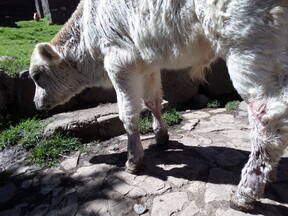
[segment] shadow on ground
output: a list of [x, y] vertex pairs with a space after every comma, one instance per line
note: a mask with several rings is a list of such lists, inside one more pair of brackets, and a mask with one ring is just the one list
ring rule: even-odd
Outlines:
[[[121, 153], [105, 154], [100, 154], [91, 158], [89, 162], [92, 164], [104, 164], [112, 165], [108, 171], [96, 170], [84, 179], [72, 177], [71, 173], [59, 172], [25, 174], [20, 176], [2, 175], [0, 185], [13, 183], [15, 196], [7, 202], [1, 202], [6, 204], [0, 206], [0, 213], [6, 210], [13, 211], [21, 208], [21, 215], [74, 215], [79, 209], [93, 201], [97, 206], [92, 206], [95, 211], [93, 216], [103, 215], [100, 209], [104, 206], [116, 205], [115, 211], [118, 211], [116, 203], [121, 203], [121, 209], [129, 209], [142, 198], [130, 198], [116, 194], [113, 190], [117, 185], [122, 183], [118, 181], [103, 181], [108, 175], [113, 176], [113, 174], [123, 171], [126, 158], [126, 151]], [[192, 181], [202, 181], [208, 183], [228, 185], [237, 185], [240, 179], [241, 170], [248, 158], [250, 152], [224, 147], [202, 147], [186, 146], [179, 142], [175, 141], [170, 141], [168, 145], [164, 148], [157, 147], [156, 145], [151, 145], [145, 150], [144, 169], [138, 174], [150, 176], [166, 181], [169, 176], [186, 179]], [[267, 187], [265, 197], [280, 203], [288, 203], [288, 173], [286, 169], [288, 166], [288, 158], [283, 158], [280, 163], [277, 181]], [[259, 202], [255, 210], [251, 214], [258, 214], [270, 216], [277, 216], [266, 212], [279, 212], [283, 215], [288, 215], [288, 207]], [[84, 207], [82, 214], [91, 215]], [[0, 202], [4, 194], [0, 194]]]
[[[144, 165], [142, 170], [137, 175], [145, 175], [155, 177], [165, 181], [170, 176], [184, 179], [202, 181], [207, 183], [236, 185], [240, 182], [241, 170], [247, 161], [249, 156], [249, 152], [225, 147], [215, 147], [211, 146], [207, 147], [198, 147], [186, 146], [177, 141], [169, 141], [169, 144], [165, 148], [154, 145], [150, 145], [145, 151]], [[270, 199], [280, 203], [288, 203], [288, 169], [288, 158], [282, 158], [278, 168], [277, 181], [267, 186], [264, 198]], [[89, 162], [93, 164], [99, 164], [104, 163], [116, 166], [121, 170], [125, 165], [127, 156], [127, 152], [120, 152], [122, 153], [105, 154], [92, 157]], [[288, 207], [258, 202], [255, 210], [248, 213], [257, 215], [258, 214], [276, 216], [268, 212], [272, 209], [276, 209], [284, 215], [288, 215]], [[171, 164], [173, 168], [169, 169]]]

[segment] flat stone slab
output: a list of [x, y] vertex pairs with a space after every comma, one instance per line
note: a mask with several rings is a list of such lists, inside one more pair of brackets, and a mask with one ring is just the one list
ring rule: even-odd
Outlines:
[[[23, 158], [14, 150], [9, 152], [15, 152], [15, 165], [4, 169], [8, 159], [7, 152], [2, 154], [3, 162], [2, 168], [6, 173], [0, 173], [0, 215], [10, 216], [43, 215], [52, 216], [56, 215], [99, 216], [208, 216], [247, 216], [251, 215], [264, 216], [268, 215], [286, 216], [288, 211], [288, 174], [287, 170], [288, 162], [286, 155], [280, 162], [277, 181], [266, 189], [265, 198], [261, 199], [253, 213], [246, 213], [234, 210], [229, 207], [229, 203], [232, 191], [236, 189], [240, 179], [241, 171], [248, 158], [250, 152], [249, 135], [249, 129], [247, 119], [237, 113], [230, 113], [222, 109], [205, 109], [198, 111], [187, 111], [183, 113], [183, 120], [181, 124], [169, 128], [170, 140], [165, 148], [156, 147], [153, 133], [141, 137], [145, 153], [143, 169], [136, 175], [125, 172], [124, 166], [126, 159], [127, 139], [125, 135], [117, 136], [107, 140], [87, 143], [88, 152], [74, 152], [64, 158], [60, 164], [54, 167], [32, 172], [28, 164], [23, 165]], [[117, 118], [117, 108], [114, 103], [106, 107], [102, 106], [97, 108], [61, 114], [51, 117], [48, 129], [53, 125], [57, 128], [61, 127], [75, 132], [77, 127], [84, 130], [90, 124], [95, 126], [93, 133], [99, 134], [99, 127], [112, 131], [113, 124], [107, 123], [111, 116]], [[82, 122], [79, 127], [74, 122]]]
[[117, 104], [115, 103], [113, 104], [106, 104], [98, 106], [94, 108], [63, 113], [57, 114], [45, 120], [48, 123], [44, 130], [44, 135], [49, 136], [56, 133], [67, 133], [72, 134], [77, 137], [80, 137], [86, 139], [103, 139], [112, 137], [120, 135], [125, 132], [123, 125], [118, 116], [118, 111]]

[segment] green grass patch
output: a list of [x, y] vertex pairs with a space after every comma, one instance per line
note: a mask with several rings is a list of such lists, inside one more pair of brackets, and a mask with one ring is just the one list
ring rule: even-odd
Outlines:
[[13, 74], [25, 69], [29, 69], [30, 58], [33, 50], [36, 44], [40, 42], [47, 42], [51, 40], [60, 29], [63, 26], [59, 25], [49, 25], [49, 21], [46, 18], [39, 21], [22, 21], [16, 22], [17, 27], [6, 27], [0, 26], [0, 56], [9, 56], [15, 58], [8, 60], [0, 61], [0, 68], [4, 69], [7, 73]]
[[141, 114], [139, 122], [140, 132], [141, 134], [145, 134], [153, 131], [152, 124], [152, 117], [150, 113], [148, 112], [144, 112], [146, 113]]
[[58, 162], [61, 156], [68, 153], [72, 150], [81, 149], [82, 145], [79, 139], [61, 135], [55, 135], [48, 138], [43, 138], [43, 130], [46, 124], [38, 119], [33, 118], [31, 119], [24, 120], [15, 126], [11, 126], [7, 129], [3, 130], [0, 134], [0, 150], [6, 147], [16, 145], [21, 145], [28, 150], [31, 150], [31, 162], [38, 164], [45, 166], [51, 166]]
[[35, 146], [40, 140], [42, 132], [42, 130], [44, 126], [39, 120], [33, 119], [30, 119], [22, 121], [17, 125], [15, 126], [10, 126], [10, 128], [3, 130], [0, 134], [0, 149], [2, 149], [8, 146], [19, 144], [23, 145], [26, 148], [31, 148]]
[[226, 110], [229, 111], [236, 111], [238, 108], [240, 104], [240, 101], [232, 101], [228, 102], [225, 106]]
[[221, 105], [219, 101], [217, 100], [213, 100], [211, 101], [207, 104], [207, 108], [219, 108]]
[[55, 135], [49, 139], [41, 141], [33, 150], [32, 153], [32, 161], [37, 164], [48, 166], [51, 166], [59, 162], [59, 159], [61, 155], [63, 155], [67, 154], [71, 151], [74, 150], [79, 149], [82, 145], [78, 139], [77, 138], [67, 137], [60, 135]]
[[[162, 115], [162, 117], [166, 122], [169, 125], [167, 126], [171, 126], [180, 123], [181, 121], [180, 113], [175, 110], [177, 109], [169, 107], [166, 109], [165, 109]], [[150, 112], [144, 112], [143, 114], [142, 112], [139, 122], [140, 128], [140, 132], [141, 134], [145, 134], [153, 131], [152, 126], [152, 117]]]

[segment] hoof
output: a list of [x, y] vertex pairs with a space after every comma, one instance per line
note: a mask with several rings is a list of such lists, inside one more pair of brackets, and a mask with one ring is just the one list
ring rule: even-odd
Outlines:
[[141, 160], [136, 163], [128, 160], [126, 163], [126, 166], [125, 171], [132, 174], [136, 174], [140, 172], [143, 168], [143, 160]]
[[169, 140], [169, 136], [167, 130], [159, 130], [155, 131], [155, 136], [157, 145], [162, 146], [163, 146], [167, 145]]
[[230, 207], [236, 210], [243, 211], [245, 212], [253, 210], [255, 206], [255, 200], [248, 197], [249, 196], [240, 195], [236, 193], [235, 193], [232, 198], [230, 202]]

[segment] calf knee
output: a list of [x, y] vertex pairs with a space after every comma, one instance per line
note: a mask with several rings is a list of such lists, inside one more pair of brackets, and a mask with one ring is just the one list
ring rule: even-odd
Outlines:
[[250, 120], [254, 121], [257, 125], [261, 126], [266, 129], [271, 128], [269, 129], [273, 129], [280, 128], [281, 127], [283, 123], [283, 119], [286, 117], [287, 113], [287, 109], [288, 107], [286, 103], [281, 102], [281, 100], [272, 98], [274, 99], [258, 100], [249, 103], [248, 108], [250, 119]]

